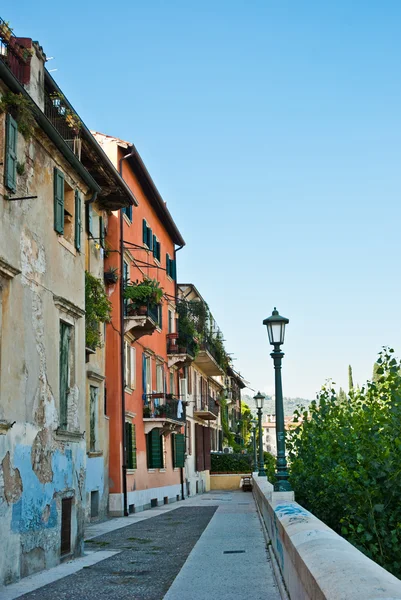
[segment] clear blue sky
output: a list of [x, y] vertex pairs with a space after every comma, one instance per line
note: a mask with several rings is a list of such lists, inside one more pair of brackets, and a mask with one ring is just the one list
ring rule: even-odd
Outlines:
[[241, 370], [254, 389], [273, 390], [273, 369], [262, 321], [276, 305], [289, 320], [283, 369], [285, 395], [312, 397], [328, 376], [346, 388], [348, 363], [353, 365], [354, 380], [361, 383], [371, 375], [374, 358], [382, 345], [390, 344], [401, 354], [401, 35], [401, 1], [338, 0], [334, 2], [270, 0], [143, 1], [116, 3], [89, 0], [56, 5], [46, 0], [36, 3], [20, 0], [3, 8], [2, 16], [21, 35], [38, 39], [52, 60], [47, 66], [88, 127], [135, 142], [188, 244], [179, 254], [179, 280], [194, 282], [210, 306], [226, 338], [228, 351], [236, 355], [235, 367]]

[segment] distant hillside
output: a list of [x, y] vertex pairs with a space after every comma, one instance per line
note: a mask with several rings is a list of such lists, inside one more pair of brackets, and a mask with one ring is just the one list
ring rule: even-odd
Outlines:
[[[291, 416], [294, 412], [299, 406], [303, 406], [307, 407], [311, 402], [311, 400], [300, 398], [299, 397], [295, 398], [284, 397], [283, 403], [284, 405], [284, 416]], [[274, 401], [271, 396], [266, 395], [265, 399], [263, 411], [264, 414], [275, 414], [275, 410]], [[252, 396], [246, 395], [241, 395], [242, 402], [246, 403], [250, 408], [252, 412], [256, 412], [256, 406]]]

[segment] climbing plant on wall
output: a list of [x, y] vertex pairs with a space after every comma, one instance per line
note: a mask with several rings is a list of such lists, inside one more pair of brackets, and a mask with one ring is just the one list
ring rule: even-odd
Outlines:
[[102, 346], [100, 324], [109, 321], [111, 316], [111, 304], [107, 297], [103, 282], [88, 272], [85, 272], [85, 292], [86, 346], [91, 349], [95, 349]]

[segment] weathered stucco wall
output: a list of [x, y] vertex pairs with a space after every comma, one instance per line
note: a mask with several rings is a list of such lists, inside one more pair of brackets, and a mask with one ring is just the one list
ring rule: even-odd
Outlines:
[[[66, 182], [74, 189], [79, 189], [84, 200], [88, 191], [77, 175], [41, 132], [37, 131], [29, 142], [18, 133], [17, 158], [24, 166], [24, 174], [18, 175], [16, 196], [37, 196], [31, 200], [11, 201], [5, 197], [11, 193], [4, 186], [3, 165], [0, 172], [0, 403], [0, 532], [6, 552], [0, 552], [0, 583], [8, 583], [37, 570], [52, 566], [60, 560], [61, 503], [63, 498], [72, 497], [71, 554], [79, 554], [82, 548], [85, 501], [85, 443], [83, 436], [85, 429], [85, 363], [83, 359], [85, 342], [84, 305], [84, 281], [85, 247], [79, 253], [54, 230], [53, 174], [55, 165], [64, 173]], [[59, 434], [59, 365], [60, 319], [74, 326], [71, 369], [72, 376], [68, 402], [68, 432]], [[0, 154], [4, 157], [5, 119], [3, 114], [0, 119]], [[84, 222], [84, 206], [80, 220]]]

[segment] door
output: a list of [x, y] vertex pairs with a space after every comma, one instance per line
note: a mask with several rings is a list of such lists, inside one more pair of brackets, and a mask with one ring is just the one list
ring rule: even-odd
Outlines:
[[62, 501], [61, 529], [61, 555], [70, 554], [71, 550], [71, 524], [72, 502], [72, 498], [63, 498]]

